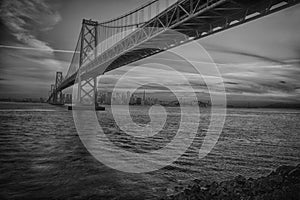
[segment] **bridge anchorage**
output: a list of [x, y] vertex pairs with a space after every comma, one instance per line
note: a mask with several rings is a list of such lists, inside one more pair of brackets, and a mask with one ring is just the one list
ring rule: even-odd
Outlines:
[[[56, 82], [51, 88], [48, 102], [53, 104], [60, 105], [64, 104], [63, 90], [73, 85], [73, 104], [80, 108], [99, 108], [97, 101], [97, 77], [107, 72], [172, 48], [180, 46], [193, 40], [197, 40], [208, 36], [248, 22], [299, 4], [300, 0], [194, 0], [173, 0], [173, 4], [168, 0], [151, 0], [151, 1], [125, 14], [114, 19], [99, 23], [91, 20], [83, 20], [81, 29], [77, 43], [67, 74], [63, 77], [61, 72], [57, 72], [56, 77]], [[181, 33], [185, 37], [180, 37], [172, 32]]]

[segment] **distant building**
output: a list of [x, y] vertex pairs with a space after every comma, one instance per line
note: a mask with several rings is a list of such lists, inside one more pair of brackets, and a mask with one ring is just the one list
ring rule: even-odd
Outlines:
[[141, 105], [142, 103], [142, 98], [138, 97], [136, 99], [136, 105]]
[[65, 94], [64, 97], [64, 102], [67, 103], [72, 103], [72, 94]]
[[205, 102], [198, 101], [198, 106], [201, 107], [206, 107], [210, 106], [209, 100], [207, 103]]
[[101, 104], [105, 104], [106, 100], [106, 93], [105, 92], [101, 92], [99, 93], [98, 94], [98, 100], [97, 101]]
[[135, 105], [136, 103], [136, 99], [135, 95], [132, 95], [129, 100], [129, 104], [131, 105]]
[[131, 97], [130, 91], [127, 91], [127, 101], [131, 102], [130, 101]]
[[106, 95], [105, 104], [110, 105], [111, 105], [112, 96], [112, 92], [107, 92]]

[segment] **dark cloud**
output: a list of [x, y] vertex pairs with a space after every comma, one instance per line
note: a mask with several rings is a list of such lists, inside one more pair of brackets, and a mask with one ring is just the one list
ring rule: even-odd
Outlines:
[[[0, 82], [5, 86], [1, 92], [1, 95], [12, 95], [12, 91], [14, 91], [16, 96], [25, 92], [30, 93], [34, 96], [42, 95], [46, 95], [48, 90], [48, 86], [54, 79], [55, 71], [61, 71], [62, 67], [66, 67], [64, 62], [57, 60], [53, 52], [53, 48], [46, 42], [40, 39], [39, 36], [46, 33], [54, 27], [61, 19], [60, 15], [49, 3], [49, 1], [41, 0], [5, 0], [1, 2], [0, 9], [0, 17], [1, 35], [1, 45], [10, 45], [14, 47], [21, 47], [18, 49], [0, 48], [1, 55], [0, 64], [0, 69], [1, 75], [7, 80]], [[37, 51], [22, 49], [22, 47], [28, 48], [26, 47], [48, 50], [46, 51]]]
[[224, 84], [235, 85], [239, 84], [235, 82], [225, 81]]
[[57, 11], [53, 10], [50, 5], [43, 0], [3, 0], [0, 10], [0, 17], [2, 22], [8, 29], [13, 36], [20, 42], [31, 47], [41, 48], [46, 49], [51, 49], [46, 42], [37, 39], [37, 35], [42, 31], [46, 31], [52, 29], [54, 25], [58, 23], [61, 19], [61, 18]]
[[211, 45], [207, 45], [206, 49], [209, 51], [220, 52], [220, 53], [231, 54], [238, 56], [242, 56], [255, 58], [264, 61], [266, 61], [279, 64], [285, 64], [287, 63], [281, 60], [270, 57], [268, 57], [263, 55], [247, 52], [246, 53], [244, 49], [232, 49], [229, 47], [228, 47], [213, 45], [209, 44]]

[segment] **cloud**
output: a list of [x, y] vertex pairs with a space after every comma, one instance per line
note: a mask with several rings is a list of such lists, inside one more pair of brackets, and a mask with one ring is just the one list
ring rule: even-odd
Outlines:
[[[169, 87], [171, 87], [177, 91], [186, 92], [195, 92], [193, 91], [202, 92], [207, 92], [207, 85], [208, 83], [215, 92], [220, 90], [220, 85], [218, 85], [220, 79], [213, 76], [199, 74], [176, 70], [177, 72], [172, 71], [164, 69], [160, 69], [158, 65], [153, 64], [151, 65], [135, 67], [133, 71], [132, 70], [133, 67], [128, 66], [114, 71], [108, 74], [101, 76], [99, 83], [99, 88], [103, 90], [112, 90], [120, 79], [122, 79], [122, 83], [117, 89], [125, 90], [131, 88], [137, 88], [150, 90], [158, 92], [159, 91], [164, 91]], [[130, 71], [130, 73], [126, 75], [125, 79], [121, 77], [128, 71]], [[181, 79], [185, 76], [185, 80]], [[145, 81], [149, 83], [145, 85]]]
[[3, 89], [0, 94], [3, 96], [27, 96], [27, 95], [35, 97], [46, 96], [48, 92], [50, 83], [54, 81], [55, 75], [55, 71], [62, 71], [67, 69], [68, 65], [69, 64], [64, 61], [56, 59], [54, 52], [71, 53], [64, 50], [54, 50], [47, 42], [40, 39], [41, 35], [46, 34], [50, 30], [54, 28], [56, 24], [60, 22], [61, 18], [60, 14], [56, 11], [49, 1], [41, 0], [3, 0], [0, 5], [1, 30], [4, 30], [5, 42], [1, 37], [0, 53], [1, 51], [0, 68], [0, 84]]
[[[298, 60], [292, 61], [285, 61], [286, 64], [263, 62], [258, 62], [238, 64], [223, 64], [220, 69], [227, 94], [229, 98], [233, 97], [240, 101], [251, 98], [264, 100], [265, 101], [277, 99], [283, 101], [288, 101], [292, 100], [297, 101], [296, 97], [300, 95], [299, 90], [300, 85], [298, 79], [300, 72], [300, 68], [297, 66]], [[203, 92], [207, 94], [210, 92], [217, 93], [221, 91], [220, 88], [222, 85], [219, 78], [211, 75], [201, 75], [194, 73], [190, 70], [186, 70], [186, 65], [180, 61], [177, 62], [179, 63], [171, 62], [171, 66], [187, 78], [194, 91], [188, 91], [186, 83], [182, 82], [176, 73], [159, 68], [159, 65], [149, 64], [137, 68], [128, 76], [119, 89], [124, 90], [135, 87], [140, 87], [140, 89], [146, 89], [153, 92], [166, 91], [166, 87], [170, 86], [175, 87], [177, 91], [184, 92]], [[112, 90], [117, 82], [121, 77], [125, 73], [134, 67], [138, 67], [137, 63], [133, 66], [127, 66], [116, 70], [106, 74], [101, 77], [99, 83], [99, 88], [102, 90]], [[155, 84], [151, 84], [143, 85], [145, 80], [161, 84], [165, 87]], [[207, 86], [209, 83], [211, 91], [208, 91]], [[192, 62], [197, 62], [197, 58]], [[201, 64], [205, 65], [208, 63], [203, 63]]]
[[53, 10], [49, 4], [47, 4], [45, 0], [4, 0], [1, 5], [0, 12], [0, 16], [5, 25], [10, 31], [11, 34], [16, 37], [16, 39], [26, 45], [31, 47], [49, 50], [53, 49], [45, 42], [40, 40], [36, 36], [40, 31], [44, 31], [51, 30], [61, 19], [61, 17], [57, 11]]
[[41, 51], [45, 52], [46, 51], [54, 52], [65, 53], [73, 53], [71, 54], [75, 53], [75, 51], [67, 50], [58, 49], [44, 48], [38, 48], [26, 47], [16, 46], [4, 45], [0, 45], [0, 48], [14, 49], [23, 50]]
[[291, 63], [283, 65], [274, 65], [270, 64], [268, 65], [255, 63], [251, 64], [249, 63], [242, 67], [238, 65], [231, 66], [231, 70], [222, 74], [225, 80], [226, 90], [229, 93], [235, 93], [262, 94], [274, 96], [291, 95], [298, 95], [297, 89], [300, 85], [298, 78], [300, 77], [300, 68], [296, 65]]
[[209, 44], [211, 45], [206, 45], [206, 50], [210, 51], [210, 52], [214, 51], [213, 52], [224, 54], [224, 56], [228, 56], [228, 54], [230, 54], [240, 58], [243, 57], [247, 57], [264, 61], [267, 61], [273, 63], [281, 64], [285, 64], [286, 63], [281, 60], [266, 56], [257, 54], [258, 53], [252, 53], [248, 52], [243, 49], [233, 49], [231, 48], [218, 45], [213, 45]]

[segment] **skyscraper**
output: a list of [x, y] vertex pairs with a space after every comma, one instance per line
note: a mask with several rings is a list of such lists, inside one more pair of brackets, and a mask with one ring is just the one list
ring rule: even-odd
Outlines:
[[141, 101], [141, 105], [145, 105], [146, 96], [145, 91], [144, 89], [143, 97]]

